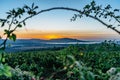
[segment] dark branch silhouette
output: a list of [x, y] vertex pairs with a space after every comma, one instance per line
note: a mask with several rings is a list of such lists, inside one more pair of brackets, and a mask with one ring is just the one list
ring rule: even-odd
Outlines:
[[[5, 23], [9, 25], [8, 29], [3, 30], [5, 31], [4, 35], [7, 35], [6, 39], [3, 41], [4, 42], [0, 44], [0, 48], [1, 47], [5, 49], [5, 45], [8, 38], [14, 40], [14, 41], [16, 40], [16, 36], [13, 32], [18, 28], [22, 28], [20, 27], [25, 26], [25, 21], [35, 16], [45, 12], [56, 10], [64, 10], [76, 12], [77, 14], [74, 15], [72, 19], [72, 21], [75, 21], [78, 16], [80, 18], [84, 16], [87, 17], [91, 18], [95, 20], [96, 20], [107, 27], [108, 28], [109, 28], [116, 32], [120, 35], [120, 32], [117, 28], [116, 30], [116, 26], [106, 23], [103, 19], [102, 21], [103, 17], [104, 19], [108, 19], [110, 23], [112, 17], [113, 18], [114, 18], [115, 21], [118, 22], [118, 26], [120, 23], [120, 16], [116, 16], [115, 13], [115, 12], [119, 12], [119, 9], [113, 9], [115, 10], [111, 11], [111, 6], [109, 5], [107, 5], [104, 9], [100, 6], [96, 6], [95, 2], [93, 0], [92, 2], [84, 7], [83, 6], [83, 10], [76, 9], [72, 8], [64, 7], [55, 7], [42, 10], [41, 10], [37, 12], [35, 10], [39, 7], [37, 6], [33, 6], [32, 4], [32, 7], [30, 7], [26, 5], [22, 8], [18, 8], [15, 10], [16, 9], [11, 10], [8, 12], [7, 13], [8, 15], [6, 19], [0, 19], [0, 22], [2, 22], [2, 25], [1, 26], [3, 27]], [[22, 20], [21, 19], [21, 18], [25, 12], [26, 13], [28, 14], [28, 17], [27, 17]], [[11, 29], [11, 28], [14, 24], [15, 26], [15, 27]]]
[[[34, 15], [32, 15], [28, 17], [27, 17], [19, 23], [23, 23], [21, 22], [25, 21], [30, 18], [32, 18], [32, 17], [42, 13], [54, 10], [67, 10], [77, 12], [81, 14], [82, 13], [81, 10], [76, 9], [72, 8], [64, 7], [53, 7], [55, 8], [51, 8], [39, 11], [39, 12]], [[113, 30], [119, 34], [120, 34], [120, 31], [114, 28], [103, 21], [96, 17], [91, 15], [86, 15], [89, 17], [96, 20], [104, 25], [108, 28], [112, 29]], [[119, 22], [120, 22], [117, 18], [116, 20]]]

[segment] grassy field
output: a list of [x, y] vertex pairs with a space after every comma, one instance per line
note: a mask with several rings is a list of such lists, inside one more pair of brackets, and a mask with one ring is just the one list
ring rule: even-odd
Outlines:
[[[29, 51], [25, 52], [11, 53], [5, 54], [5, 62], [13, 68], [17, 68], [16, 67], [23, 71], [27, 71], [32, 73], [35, 77], [36, 79], [41, 80], [109, 80], [116, 80], [118, 79], [113, 79], [119, 71], [120, 65], [120, 45], [117, 45], [113, 43], [104, 42], [100, 44], [78, 45], [72, 45], [68, 47], [61, 50], [54, 50], [36, 51]], [[113, 74], [112, 75], [108, 74], [108, 70], [111, 69], [109, 68], [116, 69], [118, 70]], [[111, 79], [109, 78], [114, 77]], [[26, 80], [28, 79], [23, 79]], [[20, 78], [19, 80], [21, 80]]]

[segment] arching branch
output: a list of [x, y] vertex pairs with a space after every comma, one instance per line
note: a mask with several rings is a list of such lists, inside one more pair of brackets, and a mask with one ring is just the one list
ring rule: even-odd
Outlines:
[[21, 24], [24, 20], [25, 21], [30, 18], [32, 18], [32, 17], [40, 14], [46, 12], [54, 10], [67, 10], [76, 12], [81, 13], [81, 11], [73, 8], [63, 7], [54, 7], [52, 8], [41, 10], [34, 15], [29, 16], [25, 18], [25, 19], [20, 22]]
[[[2, 27], [3, 27], [5, 23], [10, 23], [9, 26], [9, 28], [5, 30], [5, 35], [7, 35], [6, 39], [3, 41], [4, 42], [0, 44], [0, 48], [3, 44], [5, 49], [5, 45], [8, 38], [10, 39], [11, 37], [14, 41], [16, 39], [16, 35], [13, 32], [18, 28], [22, 27], [23, 24], [25, 27], [25, 21], [35, 16], [45, 12], [56, 10], [64, 10], [76, 12], [78, 15], [75, 14], [74, 21], [77, 17], [81, 17], [80, 18], [84, 16], [91, 18], [98, 21], [99, 22], [106, 26], [106, 27], [111, 29], [116, 32], [120, 35], [120, 31], [113, 26], [114, 25], [108, 24], [101, 19], [101, 17], [105, 19], [106, 19], [108, 18], [106, 17], [114, 18], [120, 25], [120, 16], [116, 16], [115, 13], [116, 12], [120, 11], [118, 9], [114, 9], [114, 11], [110, 11], [111, 7], [110, 5], [109, 5], [102, 9], [101, 6], [96, 6], [95, 2], [93, 0], [92, 2], [84, 7], [83, 6], [83, 10], [75, 9], [76, 8], [62, 7], [55, 7], [42, 10], [41, 10], [37, 12], [34, 10], [38, 8], [38, 6], [32, 6], [31, 8], [26, 5], [22, 8], [19, 8], [15, 10], [16, 9], [11, 10], [8, 12], [7, 13], [8, 15], [6, 19], [0, 19], [0, 22], [2, 22]], [[22, 17], [24, 13], [27, 13], [28, 15], [28, 17], [27, 17], [22, 20], [21, 19], [21, 15]], [[12, 24], [16, 25], [15, 26], [11, 31]], [[107, 20], [111, 21], [111, 19], [109, 19]], [[16, 20], [19, 19], [21, 20]]]
[[[25, 21], [30, 18], [32, 18], [32, 17], [40, 14], [46, 12], [54, 10], [64, 10], [77, 12], [79, 14], [87, 15], [85, 14], [80, 10], [72, 8], [64, 7], [52, 7], [54, 8], [45, 9], [38, 12], [34, 15], [32, 15], [28, 17], [27, 17], [19, 23], [23, 23], [21, 22]], [[95, 20], [96, 20], [106, 26], [106, 27], [111, 29], [119, 34], [120, 34], [120, 31], [110, 25], [106, 24], [105, 22], [94, 16], [88, 14], [87, 17], [89, 17]], [[119, 22], [119, 20], [117, 18], [116, 20]]]
[[120, 31], [113, 27], [111, 26], [113, 25], [109, 25], [104, 22], [98, 18], [91, 15], [88, 15], [89, 17], [94, 19], [98, 21], [104, 25], [108, 28], [109, 28], [116, 32], [120, 35]]

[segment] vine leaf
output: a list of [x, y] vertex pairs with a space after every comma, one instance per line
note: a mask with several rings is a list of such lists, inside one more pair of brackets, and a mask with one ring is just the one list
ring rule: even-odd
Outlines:
[[8, 38], [11, 40], [16, 41], [16, 35], [14, 33]]

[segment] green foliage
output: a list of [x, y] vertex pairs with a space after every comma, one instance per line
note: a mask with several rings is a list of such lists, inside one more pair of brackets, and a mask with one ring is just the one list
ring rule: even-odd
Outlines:
[[11, 40], [15, 41], [16, 40], [16, 36], [13, 32], [9, 38]]
[[109, 80], [120, 80], [120, 68], [116, 68], [112, 67], [113, 68], [110, 68], [107, 72], [110, 77]]
[[[104, 80], [108, 80], [108, 75], [106, 74], [107, 70], [108, 70], [112, 67], [118, 67], [120, 66], [119, 62], [120, 64], [119, 60], [120, 62], [119, 57], [120, 59], [120, 51], [119, 51], [120, 49], [120, 45], [116, 45], [112, 42], [107, 41], [109, 42], [104, 41], [106, 42], [96, 45], [98, 44], [94, 45], [90, 46], [92, 45], [82, 45], [78, 48], [80, 49], [78, 53], [77, 51], [77, 54], [74, 54], [74, 55], [76, 59], [76, 60], [81, 61], [85, 64], [84, 65], [88, 66], [90, 67], [92, 72], [95, 72], [93, 73], [98, 75], [100, 76], [96, 76], [95, 79], [96, 80], [102, 80], [100, 79]], [[65, 51], [68, 51], [69, 52], [68, 50], [69, 48]]]
[[[21, 69], [17, 67], [14, 68], [16, 69], [11, 68], [10, 71], [10, 75], [9, 73], [10, 77], [9, 78], [7, 73], [7, 75], [1, 75], [0, 78], [2, 80], [30, 80], [34, 79], [34, 75], [32, 73], [25, 71], [21, 71]], [[8, 71], [7, 72], [8, 74]], [[1, 72], [0, 71], [0, 73], [1, 73]]]
[[4, 75], [8, 77], [11, 77], [12, 75], [10, 69], [11, 71], [11, 67], [7, 65], [3, 65], [1, 62], [0, 67], [0, 76], [3, 76]]
[[67, 79], [72, 80], [95, 80], [95, 76], [97, 76], [93, 74], [90, 70], [90, 69], [84, 66], [81, 61], [76, 61], [74, 57], [69, 55], [67, 57], [67, 62], [65, 67], [67, 68]]
[[[8, 65], [1, 63], [5, 62], [5, 58], [3, 56], [1, 57], [0, 68], [0, 79], [15, 80], [19, 80], [23, 79], [31, 80], [32, 78], [30, 72], [34, 73], [39, 78], [45, 79], [44, 78], [48, 79], [59, 79], [64, 80], [62, 79], [77, 80], [77, 79], [84, 80], [108, 80], [106, 79], [113, 80], [117, 80], [120, 78], [115, 76], [119, 76], [119, 72], [115, 73], [111, 75], [107, 75], [106, 72], [109, 69], [114, 66], [115, 67], [119, 67], [120, 65], [119, 59], [120, 55], [120, 46], [110, 42], [105, 42], [99, 45], [71, 46], [61, 51], [56, 52], [52, 52], [50, 51], [42, 53], [36, 52], [32, 52], [12, 54], [6, 54], [6, 61]], [[120, 15], [115, 15], [119, 13], [119, 9], [114, 9], [109, 5], [103, 8], [101, 5], [96, 5], [96, 1], [92, 1], [91, 3], [86, 5], [83, 9], [84, 10], [79, 10], [71, 8], [59, 7], [51, 8], [43, 10], [36, 12], [36, 9], [39, 7], [34, 5], [34, 2], [30, 7], [26, 5], [21, 8], [13, 9], [7, 12], [7, 15], [5, 19], [0, 19], [1, 28], [2, 27], [4, 27], [7, 23], [8, 27], [9, 28], [4, 30], [4, 35], [6, 35], [6, 38], [0, 46], [0, 49], [3, 50], [5, 49], [7, 39], [10, 39], [14, 41], [16, 40], [16, 36], [13, 32], [18, 28], [20, 28], [26, 25], [25, 21], [30, 18], [34, 16], [47, 11], [59, 9], [75, 11], [79, 13], [74, 15], [71, 20], [75, 21], [77, 17], [83, 18], [82, 17], [84, 16], [92, 18], [98, 21], [104, 25], [108, 28], [109, 28], [120, 34], [120, 32], [116, 27], [120, 26]], [[117, 22], [117, 26], [111, 25], [111, 23], [113, 19]], [[23, 19], [23, 15], [27, 15], [25, 14], [29, 15]], [[29, 72], [24, 72], [20, 70], [24, 70], [29, 71]], [[18, 66], [16, 65], [20, 66], [20, 69], [15, 67]], [[14, 67], [15, 68], [16, 69], [12, 69], [10, 66]], [[104, 20], [108, 20], [109, 24]], [[11, 73], [10, 69], [11, 70], [13, 71]]]
[[[12, 33], [18, 28], [22, 28], [21, 27], [26, 25], [25, 20], [26, 22], [27, 18], [22, 19], [24, 18], [22, 18], [23, 14], [28, 13], [29, 16], [32, 16], [36, 14], [36, 11], [35, 11], [38, 7], [39, 6], [35, 6], [33, 2], [32, 7], [29, 7], [26, 5], [22, 8], [13, 9], [6, 13], [7, 15], [5, 19], [0, 19], [0, 23], [1, 27], [3, 27], [7, 24], [8, 25], [8, 29], [4, 29], [4, 35], [6, 35], [6, 39], [0, 44], [0, 50], [1, 54], [2, 52], [6, 47], [6, 43], [8, 38], [9, 39], [15, 41], [16, 39], [16, 34]], [[12, 77], [10, 76], [12, 75], [13, 76], [10, 70], [12, 69], [10, 69], [11, 67], [6, 65], [6, 64], [3, 64], [3, 61], [5, 63], [5, 59], [2, 53], [0, 56], [0, 76]], [[30, 67], [35, 68], [33, 66]], [[18, 80], [17, 77], [15, 80], [17, 79]], [[1, 40], [1, 36], [0, 38]]]
[[[2, 46], [4, 47], [0, 49], [5, 49], [7, 40], [8, 39], [15, 41], [16, 39], [16, 34], [15, 36], [14, 31], [18, 28], [20, 28], [26, 25], [25, 21], [35, 15], [36, 15], [37, 11], [36, 13], [36, 8], [37, 10], [38, 6], [36, 6], [35, 7], [34, 2], [31, 7], [30, 7], [26, 5], [21, 8], [14, 9], [10, 10], [7, 12], [6, 13], [7, 15], [5, 19], [0, 19], [0, 23], [1, 27], [5, 27], [3, 26], [8, 25], [8, 29], [4, 29], [4, 35], [6, 35], [6, 39], [2, 42], [4, 43], [1, 43], [0, 48]], [[24, 15], [27, 15], [27, 17], [23, 18]]]
[[[35, 75], [40, 78], [51, 79], [49, 80], [56, 79], [61, 79], [61, 80], [65, 79], [74, 80], [78, 79], [83, 80], [108, 80], [111, 76], [108, 75], [108, 70], [112, 67], [114, 67], [119, 68], [120, 64], [120, 59], [119, 61], [120, 55], [120, 46], [118, 45], [117, 45], [114, 47], [112, 42], [107, 42], [105, 41], [104, 43], [91, 45], [79, 45], [81, 46], [76, 45], [72, 46], [72, 45], [62, 50], [58, 51], [39, 51], [27, 52], [11, 53], [4, 55], [8, 57], [6, 57], [6, 62], [11, 66], [14, 68], [18, 65], [21, 70], [26, 71], [32, 72]], [[106, 46], [106, 47], [103, 46], [107, 45]]]
[[0, 55], [0, 76], [12, 77], [10, 76], [12, 76], [11, 71], [11, 67], [6, 64], [2, 64], [5, 63], [5, 59], [3, 51]]
[[59, 52], [51, 52], [45, 51], [47, 52], [27, 52], [23, 53], [11, 54], [7, 54], [6, 61], [10, 66], [14, 68], [14, 66], [15, 68], [18, 64], [22, 70], [33, 72], [34, 74], [38, 76], [44, 76], [42, 75], [47, 76], [51, 75], [49, 73], [55, 72], [54, 71], [53, 67], [57, 69], [62, 68], [63, 64], [63, 63], [61, 59], [57, 59], [58, 53]]

